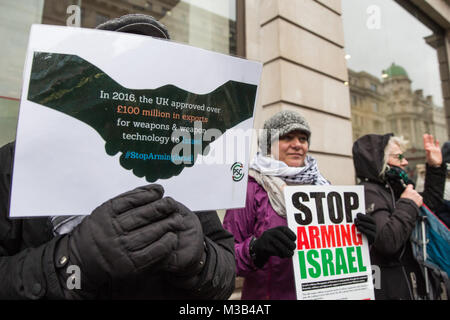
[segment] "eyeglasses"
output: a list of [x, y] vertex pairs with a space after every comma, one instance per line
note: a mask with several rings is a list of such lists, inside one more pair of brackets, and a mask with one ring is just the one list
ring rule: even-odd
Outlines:
[[405, 160], [405, 158], [404, 154], [390, 154], [390, 156], [394, 156], [395, 157], [400, 161], [402, 161], [404, 158]]

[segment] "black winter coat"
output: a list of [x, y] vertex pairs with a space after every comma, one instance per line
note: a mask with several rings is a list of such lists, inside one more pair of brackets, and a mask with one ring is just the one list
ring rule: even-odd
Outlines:
[[117, 283], [111, 288], [103, 288], [94, 295], [81, 289], [68, 289], [66, 283], [68, 276], [66, 264], [61, 264], [61, 255], [58, 244], [65, 236], [53, 237], [52, 228], [49, 218], [9, 219], [9, 203], [14, 143], [10, 143], [0, 148], [0, 299], [81, 299], [86, 298], [109, 299], [227, 299], [234, 290], [235, 275], [234, 252], [234, 241], [232, 235], [224, 229], [215, 211], [196, 213], [202, 225], [205, 238], [207, 257], [203, 270], [199, 276], [199, 280], [195, 287], [188, 290], [177, 288], [168, 281], [166, 275], [161, 273], [129, 280], [125, 283]]
[[[353, 147], [353, 157], [357, 177], [362, 180], [365, 192], [365, 202], [367, 213], [375, 217], [377, 228], [377, 233], [375, 241], [370, 250], [371, 264], [379, 267], [380, 274], [375, 270], [374, 277], [379, 277], [380, 282], [375, 282], [375, 298], [379, 300], [390, 299], [414, 299], [425, 294], [425, 282], [419, 266], [412, 254], [410, 236], [415, 226], [419, 212], [419, 208], [412, 200], [396, 197], [392, 185], [378, 176], [382, 169], [385, 148], [392, 134], [382, 135], [367, 135], [356, 141]], [[440, 207], [442, 203], [446, 174], [446, 167], [444, 163], [441, 167], [435, 168], [427, 165], [424, 191], [422, 195], [424, 203], [433, 211]]]

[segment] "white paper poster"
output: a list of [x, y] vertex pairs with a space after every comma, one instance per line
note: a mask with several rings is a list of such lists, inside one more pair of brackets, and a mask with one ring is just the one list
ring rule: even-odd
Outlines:
[[68, 215], [87, 215], [101, 203], [119, 194], [150, 183], [158, 183], [164, 187], [165, 193], [193, 210], [236, 208], [245, 206], [248, 167], [254, 108], [262, 67], [261, 63], [246, 60], [147, 36], [89, 29], [39, 25], [32, 25], [28, 47], [16, 140], [10, 212], [10, 217]]
[[374, 300], [374, 293], [371, 266], [367, 238], [358, 231], [353, 223], [357, 213], [365, 213], [364, 191], [362, 186], [289, 186], [284, 189], [288, 224], [297, 236], [297, 247], [294, 254], [293, 259], [297, 298], [301, 300], [315, 300], [319, 299], [332, 300], [342, 299], [361, 300]]

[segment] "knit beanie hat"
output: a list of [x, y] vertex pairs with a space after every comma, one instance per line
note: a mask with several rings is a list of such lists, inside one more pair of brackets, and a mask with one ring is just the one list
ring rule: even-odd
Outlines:
[[311, 131], [308, 123], [305, 118], [298, 113], [293, 111], [288, 110], [284, 110], [277, 113], [270, 118], [264, 122], [263, 129], [259, 137], [259, 144], [260, 150], [263, 155], [269, 154], [271, 149], [271, 145], [274, 140], [278, 139], [288, 133], [297, 130], [301, 131], [307, 135], [308, 144], [310, 144]]
[[159, 38], [170, 39], [170, 37], [166, 27], [151, 16], [142, 14], [128, 14], [123, 16], [109, 20], [97, 26], [96, 29], [114, 31], [137, 34], [145, 35], [154, 37]]

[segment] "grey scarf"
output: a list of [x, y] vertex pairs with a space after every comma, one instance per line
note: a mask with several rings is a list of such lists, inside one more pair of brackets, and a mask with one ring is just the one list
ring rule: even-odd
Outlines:
[[269, 200], [272, 207], [277, 214], [283, 217], [286, 217], [286, 213], [284, 197], [284, 187], [287, 185], [330, 185], [330, 182], [323, 177], [320, 173], [317, 166], [317, 162], [313, 157], [309, 156], [306, 157], [304, 167], [288, 167], [285, 163], [266, 156], [263, 156], [258, 153], [254, 159], [250, 167], [249, 174], [251, 176], [261, 185], [268, 194]]

